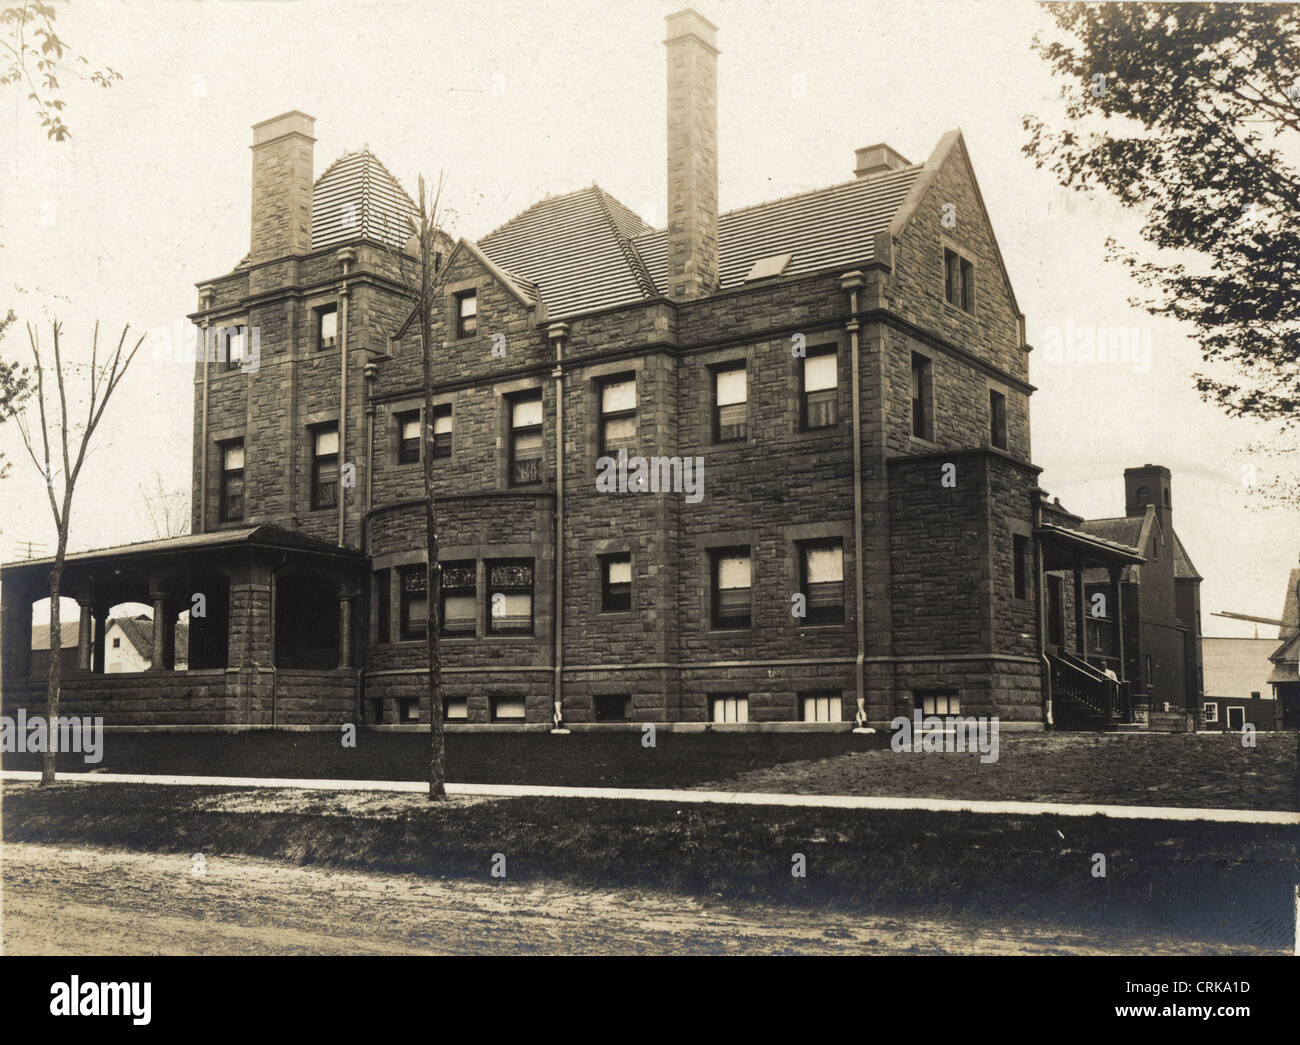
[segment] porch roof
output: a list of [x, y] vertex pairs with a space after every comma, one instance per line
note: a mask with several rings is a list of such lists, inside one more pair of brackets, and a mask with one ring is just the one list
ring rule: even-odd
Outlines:
[[1044, 568], [1048, 570], [1081, 567], [1086, 562], [1107, 566], [1121, 566], [1145, 563], [1145, 559], [1134, 547], [1084, 532], [1053, 524], [1045, 524], [1035, 529], [1044, 553]]
[[[88, 563], [97, 561], [204, 552], [237, 547], [259, 547], [280, 550], [293, 550], [362, 561], [367, 557], [358, 550], [342, 547], [272, 524], [260, 525], [139, 542], [118, 546], [68, 553], [65, 557], [65, 565]], [[0, 566], [0, 576], [48, 568], [54, 564], [54, 556], [44, 558], [7, 563]]]

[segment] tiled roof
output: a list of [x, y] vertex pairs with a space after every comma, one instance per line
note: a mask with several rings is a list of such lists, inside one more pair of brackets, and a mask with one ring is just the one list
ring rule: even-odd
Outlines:
[[[633, 212], [596, 185], [578, 191], [542, 200], [477, 242], [484, 254], [502, 268], [536, 283], [551, 318], [558, 318], [654, 297], [667, 292], [666, 230], [651, 230]], [[777, 255], [791, 255], [781, 274], [790, 276], [867, 262], [874, 258], [874, 236], [888, 227], [923, 168], [913, 166], [719, 215], [719, 276], [722, 290], [742, 285], [758, 261]]]
[[596, 185], [578, 191], [544, 199], [478, 241], [477, 246], [496, 265], [535, 284], [551, 317], [566, 316], [652, 297], [656, 291], [631, 241], [632, 237], [651, 231], [633, 212]]
[[1084, 520], [1083, 527], [1086, 532], [1109, 542], [1123, 545], [1136, 549], [1142, 548], [1141, 537], [1144, 519], [1141, 515], [1117, 518]]
[[364, 237], [376, 240], [396, 249], [402, 247], [411, 236], [409, 221], [416, 212], [415, 204], [396, 179], [366, 147], [358, 152], [344, 154], [325, 170], [314, 185], [312, 208], [312, 249], [316, 250]]
[[[863, 263], [874, 259], [874, 236], [888, 227], [923, 168], [917, 165], [734, 211], [719, 216], [719, 276], [722, 290], [742, 285], [756, 262], [774, 255], [792, 255], [782, 276], [802, 275], [830, 268]], [[666, 229], [636, 238], [635, 244], [661, 293], [667, 290]]]

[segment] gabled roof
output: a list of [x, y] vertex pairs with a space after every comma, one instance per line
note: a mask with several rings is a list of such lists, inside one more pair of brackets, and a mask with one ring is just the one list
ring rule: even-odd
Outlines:
[[[31, 651], [46, 651], [50, 649], [51, 641], [51, 624], [33, 624], [31, 630]], [[61, 649], [77, 648], [79, 644], [79, 623], [75, 619], [70, 621], [66, 620], [61, 621], [60, 636]]]
[[314, 183], [312, 205], [312, 249], [316, 250], [365, 237], [384, 243], [395, 249], [401, 248], [411, 236], [410, 222], [416, 213], [416, 206], [397, 180], [366, 146], [358, 152], [345, 153], [330, 165]]
[[[924, 168], [917, 164], [897, 171], [889, 171], [837, 185], [733, 211], [719, 216], [718, 238], [720, 287], [724, 290], [742, 285], [756, 262], [779, 254], [792, 256], [780, 275], [800, 275], [874, 260], [875, 235], [887, 229]], [[634, 243], [661, 294], [667, 288], [666, 229], [637, 237]]]
[[1087, 532], [1105, 540], [1140, 549], [1145, 549], [1152, 525], [1158, 525], [1154, 512], [1149, 509], [1144, 515], [1084, 520], [1083, 529]]
[[570, 193], [541, 200], [478, 241], [478, 249], [496, 265], [535, 284], [551, 317], [567, 316], [653, 297], [656, 291], [630, 239], [650, 231], [648, 226], [629, 209], [596, 185]]
[[1182, 579], [1203, 580], [1192, 563], [1178, 535], [1174, 531], [1173, 535], [1174, 567], [1174, 579]]

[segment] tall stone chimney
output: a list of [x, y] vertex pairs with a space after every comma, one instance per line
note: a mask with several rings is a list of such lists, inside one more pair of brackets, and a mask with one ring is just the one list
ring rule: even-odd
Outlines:
[[667, 17], [667, 161], [668, 209], [667, 240], [668, 295], [673, 298], [690, 299], [705, 296], [718, 290], [717, 129], [716, 95], [717, 27], [689, 8]]
[[309, 252], [311, 244], [312, 198], [314, 168], [314, 118], [295, 110], [253, 125], [251, 235], [250, 260], [255, 263]]

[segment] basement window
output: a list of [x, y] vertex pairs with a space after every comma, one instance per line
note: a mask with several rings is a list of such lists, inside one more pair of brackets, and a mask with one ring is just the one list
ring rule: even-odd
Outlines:
[[626, 721], [630, 718], [631, 706], [631, 698], [624, 694], [596, 695], [593, 699], [593, 719], [598, 722], [609, 721]]
[[741, 723], [748, 722], [748, 695], [724, 694], [715, 694], [710, 696], [711, 714], [711, 721], [715, 723]]
[[806, 722], [842, 722], [842, 699], [840, 693], [832, 691], [812, 692], [801, 695], [802, 720]]
[[401, 722], [414, 723], [419, 723], [419, 702], [417, 698], [398, 698], [399, 712], [399, 718]]
[[524, 699], [519, 697], [510, 697], [500, 696], [491, 698], [491, 718], [493, 722], [523, 722], [526, 716]]
[[959, 694], [956, 690], [919, 690], [914, 692], [915, 706], [922, 711], [923, 716], [956, 716], [961, 714]]
[[468, 720], [468, 700], [464, 697], [456, 698], [446, 696], [443, 700], [443, 713], [444, 721], [452, 722], [457, 721], [464, 722]]

